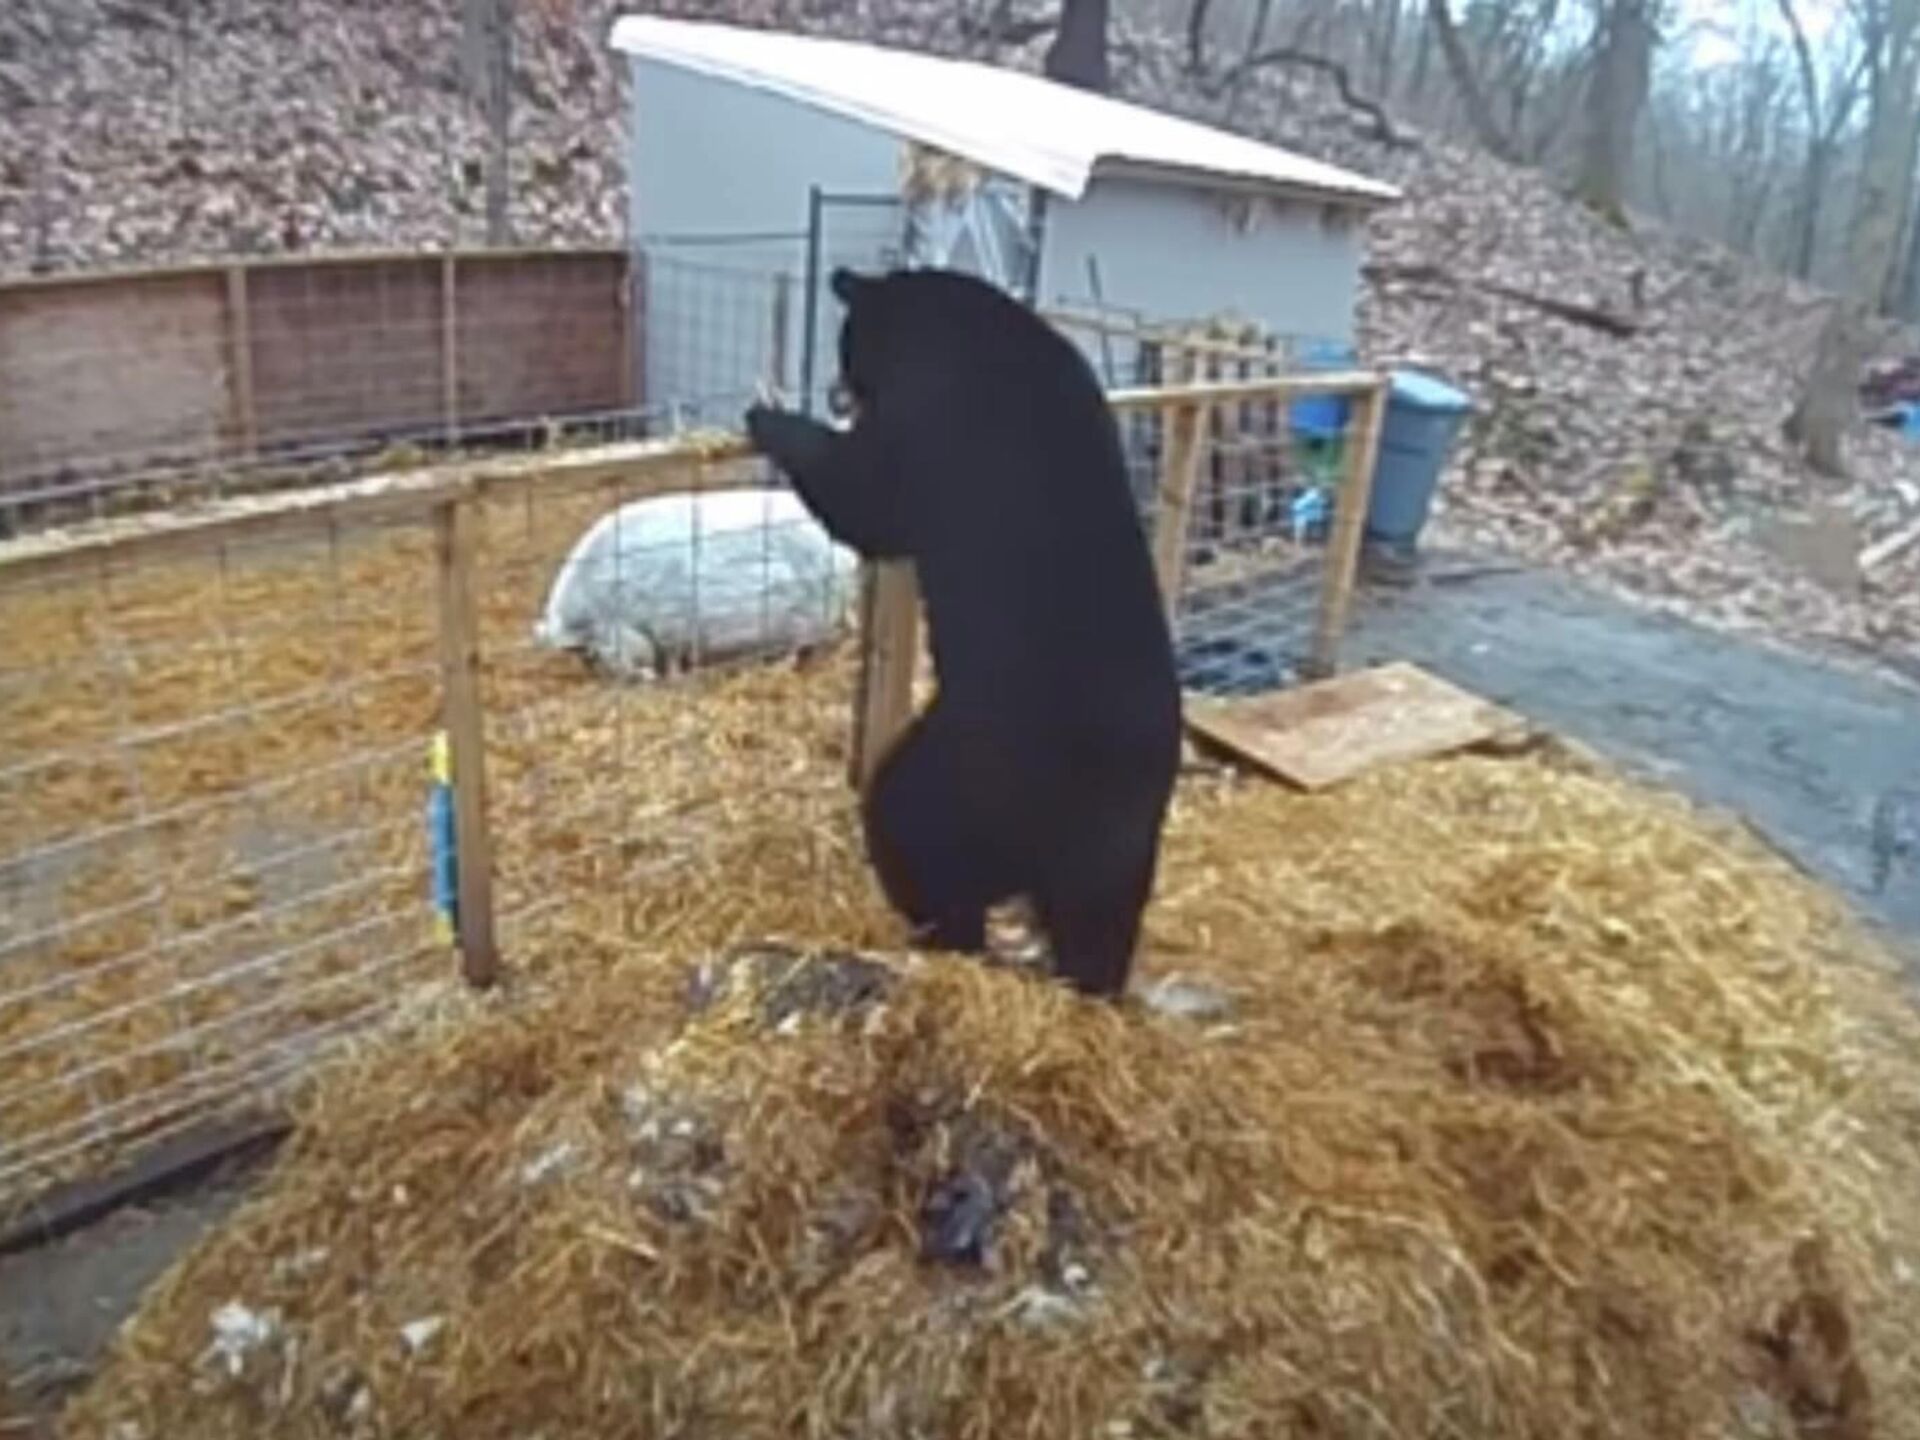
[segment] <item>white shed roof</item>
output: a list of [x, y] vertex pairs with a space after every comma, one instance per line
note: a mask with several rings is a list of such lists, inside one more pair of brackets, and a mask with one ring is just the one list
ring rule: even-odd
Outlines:
[[1068, 198], [1080, 198], [1096, 170], [1127, 171], [1372, 203], [1397, 199], [1396, 189], [1360, 175], [1210, 127], [1013, 70], [859, 43], [649, 16], [627, 16], [616, 21], [610, 41], [617, 50], [775, 93], [941, 149]]

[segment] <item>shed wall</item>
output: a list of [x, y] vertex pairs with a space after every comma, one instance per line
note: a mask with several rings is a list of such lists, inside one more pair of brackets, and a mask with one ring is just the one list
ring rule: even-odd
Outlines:
[[[1236, 229], [1225, 193], [1197, 188], [1110, 177], [1096, 179], [1079, 203], [1049, 202], [1041, 272], [1041, 304], [1089, 308], [1094, 302], [1088, 259], [1097, 260], [1101, 291], [1109, 305], [1150, 321], [1180, 321], [1233, 312], [1285, 336], [1352, 343], [1363, 252], [1363, 229], [1359, 212], [1347, 211], [1343, 223], [1329, 224], [1325, 205], [1263, 202], [1252, 230]], [[1129, 352], [1115, 354], [1116, 369], [1132, 363]]]
[[[810, 187], [836, 195], [892, 196], [898, 191], [899, 142], [887, 134], [785, 98], [661, 63], [636, 59], [632, 71], [630, 233], [648, 268], [647, 298], [638, 336], [649, 395], [679, 404], [691, 417], [727, 424], [759, 380], [776, 378], [791, 391], [799, 385]], [[832, 204], [823, 221], [822, 271], [838, 263], [872, 269], [891, 262], [901, 234], [897, 207]], [[830, 380], [838, 310], [824, 292], [816, 317], [816, 396]], [[774, 364], [776, 296], [782, 275], [788, 279], [788, 328], [782, 365]]]
[[[763, 378], [795, 391], [800, 381], [809, 191], [878, 198], [897, 194], [901, 145], [895, 136], [783, 97], [655, 61], [633, 61], [631, 233], [649, 271], [637, 340], [648, 395], [678, 404], [690, 418], [725, 424]], [[1363, 215], [1317, 202], [1259, 202], [1253, 227], [1240, 229], [1228, 191], [1109, 175], [1097, 178], [1080, 201], [1049, 199], [1038, 298], [1043, 306], [1091, 307], [1094, 299], [1087, 260], [1097, 259], [1105, 300], [1135, 318], [1174, 322], [1233, 311], [1287, 337], [1352, 342], [1363, 251]], [[903, 223], [898, 207], [833, 204], [825, 212], [821, 264], [879, 268], [895, 261]], [[823, 292], [815, 314], [815, 400], [831, 377], [838, 308]], [[1111, 384], [1135, 379], [1131, 346], [1084, 336], [1084, 345]], [[790, 277], [785, 343], [775, 338], [780, 276]]]

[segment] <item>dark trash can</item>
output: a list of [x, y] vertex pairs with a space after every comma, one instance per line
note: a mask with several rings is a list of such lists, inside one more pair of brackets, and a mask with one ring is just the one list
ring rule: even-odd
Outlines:
[[1376, 545], [1411, 550], [1426, 522], [1447, 458], [1472, 405], [1469, 397], [1437, 378], [1414, 371], [1397, 371], [1392, 374], [1388, 405], [1375, 466], [1365, 537]]

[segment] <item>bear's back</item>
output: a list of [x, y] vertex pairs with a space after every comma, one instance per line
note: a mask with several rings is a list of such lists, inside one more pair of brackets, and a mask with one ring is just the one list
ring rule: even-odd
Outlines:
[[980, 280], [924, 270], [896, 277], [887, 371], [876, 413], [889, 432], [889, 450], [914, 494], [915, 557], [929, 611], [942, 695], [1029, 723], [1043, 712], [1070, 721], [1099, 713], [1103, 727], [1136, 716], [1161, 730], [1178, 702], [1171, 642], [1115, 419], [1090, 364], [1072, 343], [1033, 311]]

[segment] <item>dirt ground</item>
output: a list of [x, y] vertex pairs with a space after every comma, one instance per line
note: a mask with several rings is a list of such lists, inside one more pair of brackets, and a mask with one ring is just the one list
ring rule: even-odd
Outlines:
[[[1782, 849], [1906, 939], [1920, 941], [1920, 873], [1900, 876], [1884, 896], [1869, 895], [1868, 810], [1888, 785], [1920, 783], [1920, 693], [1902, 686], [1640, 612], [1550, 574], [1497, 572], [1404, 588], [1370, 587], [1360, 597], [1346, 654], [1348, 665], [1401, 657], [1413, 660], [1711, 805], [1739, 812]], [[12, 1384], [0, 1414], [0, 1436], [38, 1436], [62, 1394], [86, 1372], [144, 1289], [182, 1251], [229, 1212], [244, 1190], [244, 1177], [231, 1177], [117, 1217], [45, 1249], [0, 1259], [0, 1371]], [[1435, 559], [1429, 574], [1462, 574], [1459, 561]]]
[[177, 1258], [226, 1217], [245, 1195], [245, 1174], [230, 1174], [206, 1181], [188, 1193], [150, 1206], [124, 1210], [56, 1243], [0, 1259], [0, 1375], [8, 1384], [0, 1401], [0, 1435], [34, 1437], [52, 1434], [51, 1418], [67, 1393], [84, 1381], [90, 1369], [147, 1289]]

